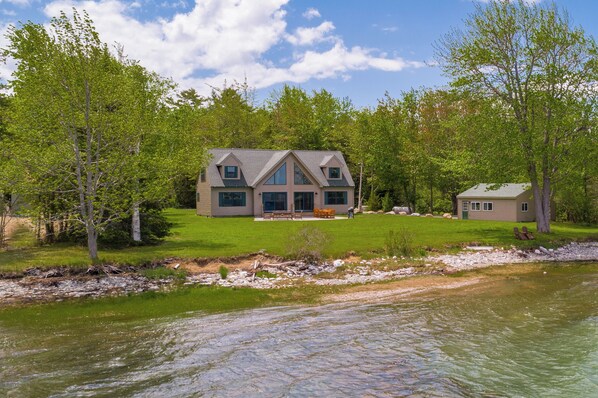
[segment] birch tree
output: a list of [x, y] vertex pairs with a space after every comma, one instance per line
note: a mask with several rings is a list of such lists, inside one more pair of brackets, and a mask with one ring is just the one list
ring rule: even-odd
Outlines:
[[126, 68], [100, 40], [87, 14], [80, 15], [73, 10], [73, 19], [68, 18], [64, 13], [52, 20], [50, 29], [29, 22], [18, 28], [14, 27], [8, 33], [9, 43], [3, 55], [17, 60], [17, 67], [9, 83], [14, 93], [12, 130], [21, 166], [25, 169], [24, 178], [31, 178], [30, 190], [34, 194], [39, 187], [44, 187], [43, 180], [45, 175], [51, 175], [59, 184], [58, 192], [62, 198], [75, 198], [72, 211], [74, 219], [83, 225], [86, 233], [89, 256], [92, 261], [98, 261], [98, 235], [110, 222], [123, 216], [129, 210], [133, 177], [129, 171], [133, 168], [135, 145], [139, 140], [137, 132], [127, 128], [129, 110], [127, 100], [127, 83]]
[[522, 1], [493, 1], [486, 5], [477, 5], [476, 11], [465, 21], [465, 30], [454, 30], [437, 43], [437, 56], [445, 72], [454, 78], [454, 86], [466, 88], [494, 100], [497, 112], [503, 114], [510, 127], [508, 131], [484, 131], [479, 134], [503, 134], [503, 143], [495, 149], [511, 155], [502, 157], [507, 161], [520, 163], [525, 169], [531, 185], [536, 212], [537, 228], [539, 232], [550, 232], [551, 202], [553, 195], [553, 184], [566, 163], [568, 150], [582, 134], [588, 131], [587, 112], [596, 95], [597, 65], [597, 49], [595, 41], [580, 28], [573, 25], [565, 11], [560, 10], [554, 5], [540, 5]]

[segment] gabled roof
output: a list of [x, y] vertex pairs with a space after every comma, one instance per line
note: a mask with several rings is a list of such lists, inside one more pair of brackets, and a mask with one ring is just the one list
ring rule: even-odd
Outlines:
[[530, 189], [530, 183], [509, 183], [507, 184], [479, 184], [465, 191], [457, 196], [457, 198], [464, 199], [488, 198], [501, 199], [514, 199], [526, 192]]
[[[216, 187], [231, 186], [228, 180], [223, 180], [217, 167], [225, 159], [232, 155], [241, 163], [242, 181], [237, 180], [234, 186], [243, 186], [254, 187], [269, 174], [274, 171], [287, 157], [293, 155], [304, 169], [316, 180], [313, 182], [323, 187], [332, 186], [355, 186], [348, 172], [342, 153], [338, 151], [311, 151], [289, 150], [267, 150], [245, 149], [212, 149], [208, 151], [212, 156], [207, 172], [211, 186]], [[334, 157], [338, 158], [344, 170], [342, 180], [331, 181], [327, 180], [320, 166], [325, 159], [329, 160]]]
[[238, 164], [239, 162], [239, 165], [242, 165], [242, 162], [231, 152], [229, 152], [222, 155], [219, 160], [218, 160], [214, 163], [218, 166], [222, 164], [223, 164], [226, 159], [231, 158], [235, 159]]

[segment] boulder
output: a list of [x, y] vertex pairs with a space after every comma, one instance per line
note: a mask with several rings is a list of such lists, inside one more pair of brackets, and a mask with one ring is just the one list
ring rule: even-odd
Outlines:
[[409, 214], [412, 216], [416, 216], [416, 217], [420, 216], [420, 213], [413, 213]]
[[442, 217], [446, 219], [452, 219], [452, 215], [449, 213], [444, 213]]
[[402, 211], [397, 214], [401, 215], [406, 215], [409, 213]]
[[401, 212], [405, 212], [406, 214], [410, 214], [411, 212], [410, 208], [408, 207], [403, 207], [395, 206], [397, 207], [393, 207], [392, 211], [396, 214], [400, 214]]
[[431, 218], [435, 216], [432, 215], [434, 214], [428, 213], [424, 215], [426, 216], [425, 217]]

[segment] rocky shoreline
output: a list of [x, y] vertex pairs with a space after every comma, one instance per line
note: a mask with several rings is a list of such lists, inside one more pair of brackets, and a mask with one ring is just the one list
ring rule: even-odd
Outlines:
[[[229, 266], [231, 270], [225, 280], [216, 272], [189, 273], [182, 282], [173, 278], [151, 279], [143, 276], [130, 267], [124, 269], [108, 266], [70, 274], [67, 269], [29, 270], [24, 276], [0, 279], [0, 307], [17, 304], [56, 301], [75, 298], [89, 297], [93, 298], [140, 293], [146, 291], [158, 291], [170, 289], [180, 285], [207, 285], [229, 287], [247, 287], [261, 289], [272, 289], [306, 284], [323, 285], [343, 285], [362, 284], [392, 280], [419, 275], [443, 274], [513, 263], [598, 261], [598, 242], [569, 243], [555, 250], [541, 248], [531, 251], [486, 247], [471, 247], [457, 254], [434, 255], [412, 260], [385, 257], [367, 260], [359, 259], [336, 260], [319, 264], [307, 264], [302, 262], [270, 263], [271, 257], [260, 256], [249, 265], [236, 269], [234, 263]], [[178, 268], [180, 264], [174, 258], [165, 262], [169, 268]]]

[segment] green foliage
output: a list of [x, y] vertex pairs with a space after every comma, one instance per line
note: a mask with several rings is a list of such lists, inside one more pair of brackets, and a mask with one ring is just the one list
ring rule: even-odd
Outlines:
[[226, 279], [228, 275], [229, 271], [229, 269], [223, 265], [219, 267], [219, 273], [222, 279]]
[[331, 240], [331, 239], [327, 233], [316, 227], [311, 225], [302, 226], [298, 231], [289, 234], [286, 240], [286, 255], [291, 258], [298, 260], [302, 260], [311, 263], [315, 263], [322, 260], [324, 251]]
[[185, 270], [177, 270], [165, 267], [158, 267], [160, 268], [147, 269], [140, 271], [141, 275], [149, 279], [156, 280], [164, 279], [168, 279], [185, 280], [187, 273]]
[[387, 192], [383, 198], [382, 201], [382, 208], [384, 212], [388, 212], [392, 210], [393, 206], [393, 200], [391, 197], [389, 192]]
[[141, 210], [141, 232], [142, 242], [137, 242], [132, 239], [131, 224], [131, 218], [130, 216], [109, 224], [100, 235], [99, 240], [102, 245], [106, 247], [122, 247], [134, 245], [151, 244], [156, 244], [163, 240], [169, 233], [172, 224], [168, 221], [160, 208], [150, 203], [144, 203]]
[[367, 201], [368, 209], [372, 211], [377, 211], [381, 209], [382, 207], [380, 201], [380, 199], [376, 193], [372, 193]]
[[272, 273], [265, 270], [261, 270], [257, 272], [256, 272], [255, 276], [260, 278], [264, 278], [273, 279], [277, 278], [277, 275]]
[[416, 252], [413, 242], [414, 241], [414, 237], [411, 231], [404, 227], [397, 231], [393, 230], [389, 230], [385, 240], [385, 251], [388, 256], [396, 256], [409, 257], [413, 256]]

